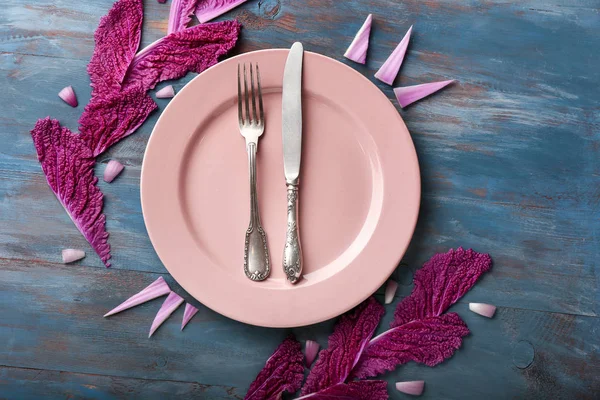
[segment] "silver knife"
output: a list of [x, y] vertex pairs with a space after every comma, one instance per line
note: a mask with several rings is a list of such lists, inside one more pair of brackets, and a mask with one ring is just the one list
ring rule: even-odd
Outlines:
[[301, 160], [302, 134], [302, 101], [301, 97], [302, 85], [303, 45], [297, 41], [292, 46], [287, 59], [284, 71], [282, 95], [282, 140], [283, 146], [284, 168], [287, 190], [287, 230], [283, 258], [283, 268], [289, 282], [296, 283], [300, 278], [303, 265], [302, 254], [298, 226], [298, 189]]

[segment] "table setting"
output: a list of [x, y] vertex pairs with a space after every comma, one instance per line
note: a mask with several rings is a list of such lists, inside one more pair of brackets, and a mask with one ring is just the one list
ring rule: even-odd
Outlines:
[[[577, 10], [577, 23], [558, 6], [550, 14], [528, 5], [494, 4], [460, 6], [453, 1], [346, 3], [257, 0], [112, 0], [93, 5], [40, 4], [27, 9], [12, 3], [0, 23], [11, 37], [2, 48], [8, 89], [25, 90], [29, 105], [18, 100], [7, 108], [6, 132], [20, 131], [16, 139], [3, 145], [2, 260], [0, 292], [5, 306], [0, 332], [6, 343], [1, 366], [6, 398], [219, 398], [260, 399], [517, 398], [592, 398], [600, 391], [597, 331], [596, 219], [585, 217], [594, 211], [595, 152], [598, 136], [592, 82], [600, 80], [586, 49], [594, 42], [588, 31], [598, 24], [584, 10], [599, 11], [593, 4]], [[572, 46], [573, 67], [560, 62], [536, 76], [522, 69], [559, 56], [535, 32], [546, 32], [547, 20], [573, 25], [591, 41]], [[34, 14], [52, 26], [83, 16], [87, 40], [57, 30], [58, 44], [37, 48], [34, 25], [29, 28], [20, 14]], [[544, 50], [532, 53], [489, 36], [502, 18], [508, 18], [519, 38]], [[504, 50], [494, 57], [478, 40], [485, 38]], [[560, 67], [575, 91], [556, 77]], [[456, 22], [471, 23], [462, 37]], [[31, 47], [21, 51], [17, 37]], [[42, 73], [52, 78], [32, 83]], [[34, 75], [34, 62], [45, 62]], [[35, 183], [22, 183], [25, 172]]]

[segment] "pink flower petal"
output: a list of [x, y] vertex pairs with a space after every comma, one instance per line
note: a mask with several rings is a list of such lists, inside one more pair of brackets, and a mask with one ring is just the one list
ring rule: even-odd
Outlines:
[[165, 4], [167, 0], [157, 0], [157, 2], [161, 4]]
[[386, 304], [390, 304], [393, 300], [393, 299], [398, 287], [398, 283], [392, 280], [389, 280], [386, 287], [385, 292], [385, 298], [384, 303]]
[[107, 164], [105, 169], [103, 178], [106, 182], [110, 183], [111, 182], [115, 179], [115, 177], [119, 175], [124, 168], [124, 167], [119, 161], [115, 160], [110, 160]]
[[403, 108], [440, 90], [455, 81], [453, 80], [445, 80], [447, 81], [434, 82], [411, 86], [394, 88], [394, 92], [398, 101], [402, 108]]
[[73, 107], [77, 107], [78, 106], [78, 102], [74, 91], [72, 87], [73, 86], [68, 86], [64, 88], [58, 93], [59, 97], [68, 104]]
[[421, 380], [422, 381], [416, 381], [396, 382], [396, 389], [401, 392], [407, 394], [416, 396], [420, 396], [423, 391], [425, 382]]
[[152, 324], [148, 337], [151, 337], [156, 330], [185, 300], [174, 292], [170, 292], [167, 298], [159, 310]]
[[159, 98], [170, 98], [174, 97], [175, 94], [174, 89], [172, 85], [169, 85], [161, 89], [156, 92], [156, 97]]
[[143, 303], [161, 296], [168, 294], [171, 291], [168, 285], [162, 277], [160, 277], [147, 287], [140, 292], [131, 297], [112, 310], [103, 316], [105, 317], [110, 316]]
[[412, 25], [404, 36], [404, 37], [381, 67], [375, 74], [375, 78], [376, 78], [385, 83], [392, 85], [400, 69], [409, 43], [412, 30]]
[[186, 303], [182, 322], [181, 329], [182, 331], [184, 328], [193, 317], [198, 311], [198, 309], [188, 303]]
[[248, 0], [199, 0], [195, 13], [198, 19], [202, 24], [209, 21], [246, 2]]
[[62, 257], [63, 263], [67, 264], [81, 259], [85, 257], [86, 253], [82, 250], [76, 249], [66, 249], [62, 250]]
[[486, 317], [491, 319], [494, 315], [496, 311], [496, 306], [488, 304], [482, 303], [469, 303], [469, 309], [473, 312]]
[[369, 39], [372, 23], [372, 14], [369, 14], [366, 20], [358, 32], [350, 45], [344, 55], [344, 57], [361, 64], [365, 64], [367, 52], [369, 44]]
[[311, 368], [310, 367], [315, 359], [319, 350], [320, 346], [317, 342], [311, 340], [307, 340], [305, 346], [305, 364], [307, 368]]

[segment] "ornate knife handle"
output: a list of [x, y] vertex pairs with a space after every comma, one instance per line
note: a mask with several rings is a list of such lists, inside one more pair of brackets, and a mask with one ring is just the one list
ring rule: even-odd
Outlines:
[[288, 281], [295, 284], [299, 279], [302, 272], [302, 251], [299, 237], [298, 222], [298, 185], [288, 183], [287, 188], [287, 227], [286, 238], [283, 257], [283, 268]]
[[258, 205], [256, 183], [256, 143], [250, 142], [248, 145], [248, 151], [250, 190], [250, 222], [245, 237], [244, 260], [244, 271], [247, 277], [254, 281], [261, 281], [266, 279], [270, 273], [270, 266], [268, 246], [265, 232], [261, 224]]

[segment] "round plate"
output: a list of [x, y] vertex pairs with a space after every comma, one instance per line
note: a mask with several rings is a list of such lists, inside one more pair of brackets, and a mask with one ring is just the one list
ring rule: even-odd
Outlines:
[[[318, 54], [305, 51], [303, 77], [303, 141], [299, 204], [300, 231], [304, 260], [303, 279], [295, 285], [287, 283], [281, 266], [286, 228], [286, 188], [283, 172], [281, 128], [281, 92], [283, 72], [288, 50], [265, 50], [245, 54], [226, 60], [203, 72], [182, 89], [163, 112], [154, 129], [144, 157], [141, 179], [141, 198], [144, 217], [149, 236], [160, 258], [170, 273], [187, 292], [209, 308], [236, 320], [265, 327], [292, 327], [317, 323], [336, 316], [357, 305], [380, 287], [394, 270], [407, 248], [416, 224], [420, 201], [420, 177], [417, 156], [409, 133], [397, 111], [384, 94], [366, 78], [346, 65]], [[249, 220], [249, 190], [247, 157], [244, 140], [239, 132], [237, 114], [237, 65], [250, 62], [260, 65], [266, 122], [266, 129], [258, 144], [258, 201], [270, 250], [272, 266], [270, 278], [262, 282], [251, 282], [243, 272], [244, 239]]]

